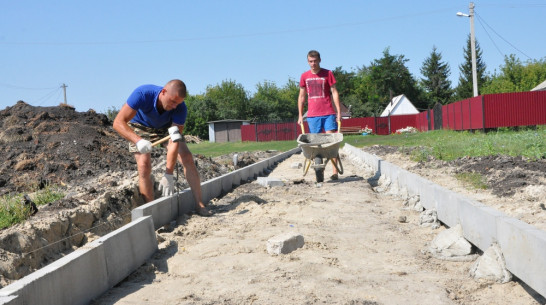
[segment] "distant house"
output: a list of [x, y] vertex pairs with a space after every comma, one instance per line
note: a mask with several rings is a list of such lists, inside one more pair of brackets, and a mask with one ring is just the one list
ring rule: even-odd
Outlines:
[[208, 122], [209, 126], [209, 142], [214, 142], [218, 143], [227, 142], [234, 142], [241, 141], [241, 125], [249, 125], [249, 121], [245, 120], [220, 120], [218, 121], [212, 121]]
[[385, 117], [391, 115], [415, 114], [419, 114], [419, 112], [409, 99], [403, 94], [393, 98], [387, 106], [380, 116]]
[[529, 91], [546, 91], [546, 80], [534, 88]]

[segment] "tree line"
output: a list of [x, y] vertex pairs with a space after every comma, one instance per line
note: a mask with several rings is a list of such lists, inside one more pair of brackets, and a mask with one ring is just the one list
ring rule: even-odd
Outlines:
[[[464, 61], [459, 67], [458, 85], [453, 86], [450, 80], [451, 70], [449, 63], [443, 62], [441, 52], [434, 46], [420, 68], [422, 78], [417, 78], [410, 73], [406, 65], [409, 60], [403, 55], [391, 53], [389, 47], [384, 50], [381, 58], [373, 60], [370, 64], [355, 68], [351, 71], [347, 71], [340, 67], [333, 69], [341, 102], [349, 108], [353, 117], [362, 117], [379, 116], [386, 106], [395, 95], [405, 94], [420, 111], [433, 107], [436, 103], [445, 104], [473, 97], [471, 47], [469, 34], [466, 45], [463, 49]], [[298, 114], [297, 102], [299, 91], [299, 80], [289, 79], [283, 86], [267, 81], [258, 83], [254, 94], [249, 94], [242, 85], [233, 80], [226, 80], [219, 84], [208, 86], [203, 94], [189, 95], [185, 101], [188, 108], [188, 115], [185, 127], [185, 133], [208, 139], [208, 122], [227, 119], [247, 120], [257, 122], [296, 121]], [[528, 91], [546, 79], [546, 57], [538, 60], [528, 60], [523, 62], [514, 55], [505, 56], [504, 63], [498, 70], [488, 74], [479, 43], [476, 41], [476, 55], [478, 86], [479, 95], [484, 94]], [[117, 111], [107, 110], [107, 115], [112, 118]]]

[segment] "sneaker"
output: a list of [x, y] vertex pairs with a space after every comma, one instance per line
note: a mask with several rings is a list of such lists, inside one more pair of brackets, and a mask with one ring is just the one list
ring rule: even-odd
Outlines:
[[212, 212], [205, 207], [197, 207], [196, 212], [199, 216], [206, 217], [212, 216]]
[[332, 180], [338, 180], [338, 174], [334, 174], [329, 178]]

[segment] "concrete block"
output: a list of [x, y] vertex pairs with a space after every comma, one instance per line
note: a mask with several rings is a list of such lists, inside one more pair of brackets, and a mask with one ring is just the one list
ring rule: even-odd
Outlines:
[[249, 180], [254, 180], [253, 171], [252, 173], [251, 167], [247, 166], [241, 169], [241, 179], [244, 183], [245, 182]]
[[136, 208], [131, 211], [131, 216], [132, 222], [142, 217], [151, 216], [156, 229], [160, 228], [164, 225], [169, 223], [173, 220], [175, 220], [178, 213], [178, 206], [177, 201], [175, 196], [162, 197], [154, 200]]
[[459, 208], [459, 219], [463, 229], [464, 237], [483, 251], [489, 248], [493, 243], [497, 241], [497, 227], [496, 223], [498, 218], [507, 217], [505, 214], [497, 210], [486, 206], [481, 203], [468, 198], [460, 201]]
[[[157, 249], [157, 243], [151, 217], [143, 217], [127, 225], [80, 248], [64, 257], [0, 290], [0, 300], [8, 299], [9, 304], [88, 304], [92, 299], [101, 295], [122, 280], [148, 259]], [[9, 300], [13, 295], [18, 297]]]
[[0, 297], [18, 296], [8, 304], [36, 304], [47, 305], [70, 304], [88, 304], [90, 300], [100, 295], [109, 289], [106, 263], [102, 246], [97, 244], [83, 247], [41, 269], [40, 269], [5, 287], [0, 290]]
[[255, 162], [257, 163], [250, 165], [253, 167], [254, 177], [256, 177], [261, 176], [268, 167], [268, 160], [261, 160], [263, 161]]
[[235, 176], [233, 173], [233, 172], [226, 174], [221, 177], [221, 181], [222, 185], [221, 184], [222, 192], [223, 194], [227, 193], [233, 189], [233, 179]]
[[214, 198], [218, 197], [221, 194], [222, 190], [221, 177], [216, 177], [201, 184], [202, 200], [205, 202], [207, 202]]
[[546, 297], [546, 282], [545, 278], [546, 270], [546, 256], [544, 250], [546, 247], [546, 232], [514, 218], [497, 218], [497, 233], [498, 243], [504, 256], [508, 270], [540, 294]]
[[391, 163], [383, 160], [381, 166], [382, 174], [389, 178], [391, 182], [398, 183], [398, 181], [401, 169]]
[[438, 219], [442, 222], [446, 224], [451, 227], [456, 225], [459, 223], [458, 202], [460, 195], [452, 191], [439, 186], [435, 188], [434, 187], [437, 210]]
[[399, 182], [401, 185], [405, 185], [407, 189], [410, 196], [415, 195], [419, 195], [426, 191], [428, 191], [431, 186], [432, 182], [428, 180], [423, 178], [420, 176], [410, 172], [404, 170], [404, 177], [403, 175], [404, 180]]
[[109, 288], [114, 286], [129, 275], [140, 266], [156, 252], [158, 248], [154, 225], [151, 217], [143, 217], [131, 222], [123, 227], [100, 238], [92, 242], [91, 245], [102, 245], [107, 271]]
[[243, 173], [242, 169], [238, 169], [230, 173], [232, 177], [231, 179], [232, 181], [232, 188], [241, 185], [242, 177], [242, 173]]
[[419, 190], [420, 202], [422, 206], [426, 209], [432, 209], [437, 210], [436, 192], [435, 188], [439, 186], [427, 180], [426, 180], [421, 184], [419, 186]]
[[190, 188], [186, 188], [183, 192], [178, 193], [178, 200], [177, 198], [178, 204], [178, 216], [189, 213], [195, 209], [196, 203], [192, 192]]
[[258, 177], [257, 179], [257, 183], [265, 187], [283, 186], [284, 184], [285, 183], [281, 180], [277, 178], [271, 177]]
[[18, 299], [17, 301], [18, 296], [14, 295], [12, 296], [0, 296], [0, 305], [11, 305], [18, 304]]
[[279, 235], [272, 238], [267, 241], [267, 250], [269, 254], [276, 254], [274, 255], [282, 254], [286, 254], [291, 252], [299, 248], [303, 247], [304, 243], [304, 239], [302, 235], [298, 233], [285, 233], [280, 235]]
[[300, 162], [293, 162], [290, 166], [291, 169], [298, 169], [302, 167], [302, 163]]

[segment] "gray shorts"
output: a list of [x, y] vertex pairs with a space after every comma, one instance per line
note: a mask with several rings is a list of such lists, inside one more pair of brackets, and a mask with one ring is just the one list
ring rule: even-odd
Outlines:
[[[134, 123], [129, 122], [128, 124], [131, 129], [140, 137], [153, 143], [154, 142], [159, 140], [169, 135], [168, 128], [162, 129], [158, 129], [144, 126], [140, 124]], [[129, 151], [133, 153], [138, 151], [135, 144], [129, 141]]]

